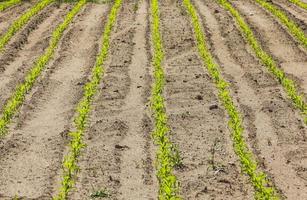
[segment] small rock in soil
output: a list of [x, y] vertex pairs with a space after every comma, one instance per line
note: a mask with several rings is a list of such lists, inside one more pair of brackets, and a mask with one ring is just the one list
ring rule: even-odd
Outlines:
[[211, 105], [209, 108], [210, 110], [217, 109], [218, 109], [218, 105]]

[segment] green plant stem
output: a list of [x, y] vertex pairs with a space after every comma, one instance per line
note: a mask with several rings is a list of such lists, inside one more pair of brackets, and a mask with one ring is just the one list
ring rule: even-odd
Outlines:
[[300, 7], [307, 10], [307, 3], [303, 2], [299, 0], [287, 0], [289, 1], [294, 4], [295, 4]]
[[293, 21], [281, 10], [271, 3], [265, 0], [255, 0], [256, 2], [264, 8], [275, 16], [282, 24], [286, 26], [291, 34], [307, 49], [307, 38], [305, 35], [304, 31]]
[[270, 186], [269, 182], [264, 172], [260, 172], [260, 170], [255, 159], [254, 160], [252, 152], [248, 149], [247, 145], [243, 136], [244, 128], [243, 128], [241, 115], [234, 103], [232, 98], [230, 92], [228, 84], [224, 79], [221, 74], [219, 67], [215, 62], [210, 52], [207, 47], [205, 36], [200, 24], [200, 20], [194, 7], [189, 0], [183, 0], [184, 5], [186, 8], [191, 18], [198, 49], [200, 55], [204, 63], [218, 90], [219, 98], [228, 113], [229, 119], [228, 125], [231, 131], [234, 149], [241, 163], [242, 170], [249, 176], [255, 190], [256, 191], [255, 196], [256, 199], [266, 199], [264, 200], [279, 199], [276, 195], [276, 191], [274, 187]]
[[289, 79], [281, 68], [279, 68], [273, 58], [269, 54], [264, 51], [254, 35], [254, 34], [248, 25], [243, 19], [240, 15], [238, 11], [226, 0], [219, 0], [220, 4], [227, 10], [232, 14], [240, 28], [247, 41], [250, 45], [254, 51], [256, 55], [262, 63], [275, 78], [280, 82], [288, 96], [292, 101], [295, 107], [299, 109], [304, 120], [307, 125], [307, 105], [304, 99], [304, 95], [299, 92], [293, 80]]
[[153, 137], [159, 146], [157, 153], [157, 176], [159, 183], [159, 200], [170, 200], [181, 199], [178, 195], [178, 182], [176, 177], [173, 173], [174, 164], [173, 160], [174, 156], [174, 152], [173, 151], [174, 147], [168, 137], [169, 129], [167, 122], [167, 116], [165, 108], [163, 93], [165, 82], [165, 77], [163, 69], [161, 64], [164, 58], [163, 46], [160, 32], [159, 9], [158, 0], [151, 0], [151, 16], [152, 20], [151, 29], [151, 35], [153, 43], [154, 55], [153, 54], [152, 64], [154, 68], [154, 82], [152, 90], [152, 96], [151, 101], [152, 109], [154, 113], [155, 123], [155, 130], [153, 133]]
[[79, 154], [80, 156], [81, 151], [85, 146], [83, 141], [83, 137], [86, 126], [91, 109], [91, 105], [94, 95], [97, 93], [98, 87], [104, 74], [104, 64], [109, 52], [111, 32], [115, 23], [117, 18], [117, 14], [122, 4], [122, 0], [115, 0], [107, 21], [102, 38], [102, 46], [99, 55], [97, 56], [95, 65], [93, 68], [91, 78], [89, 82], [85, 86], [82, 100], [79, 103], [76, 110], [76, 116], [74, 120], [74, 123], [76, 131], [68, 133], [71, 138], [68, 154], [65, 157], [63, 163], [63, 172], [60, 191], [55, 200], [66, 200], [69, 192], [74, 186], [76, 177], [79, 169], [77, 165]]
[[2, 2], [0, 4], [0, 12], [3, 11], [8, 8], [15, 5], [20, 3], [22, 1], [20, 0], [10, 0]]
[[66, 16], [62, 24], [57, 27], [52, 34], [52, 36], [48, 47], [45, 51], [44, 54], [39, 57], [36, 61], [34, 65], [26, 76], [24, 81], [16, 87], [15, 91], [8, 101], [4, 106], [2, 115], [0, 119], [0, 136], [6, 135], [7, 131], [7, 127], [10, 122], [12, 118], [18, 110], [21, 105], [23, 104], [25, 96], [31, 89], [33, 85], [42, 72], [49, 61], [53, 56], [56, 48], [62, 36], [64, 31], [72, 21], [75, 16], [85, 4], [87, 0], [80, 0], [74, 7]]
[[14, 35], [17, 32], [31, 19], [31, 17], [35, 15], [43, 9], [54, 1], [55, 0], [42, 0], [35, 5], [32, 8], [22, 15], [12, 23], [12, 24], [8, 29], [6, 33], [3, 34], [5, 35], [0, 36], [0, 52], [4, 50], [3, 49], [10, 40]]

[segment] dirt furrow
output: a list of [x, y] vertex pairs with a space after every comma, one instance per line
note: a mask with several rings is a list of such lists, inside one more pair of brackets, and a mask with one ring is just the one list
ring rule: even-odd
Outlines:
[[[81, 173], [77, 185], [76, 192], [72, 195], [72, 199], [87, 199], [100, 191], [105, 191], [111, 199], [156, 199], [157, 190], [152, 181], [152, 156], [148, 154], [148, 150], [152, 149], [149, 136], [151, 124], [146, 110], [147, 106], [146, 81], [148, 62], [146, 51], [147, 4], [144, 2], [137, 4], [137, 1], [124, 1], [112, 36], [112, 42], [110, 46], [110, 58], [106, 65], [106, 73], [102, 83], [98, 94], [93, 103], [91, 121], [86, 137], [85, 142], [87, 146], [80, 160]], [[139, 9], [137, 12], [134, 8], [135, 4]]]
[[6, 45], [3, 50], [0, 54], [0, 74], [2, 74], [6, 69], [7, 65], [11, 62], [16, 58], [15, 54], [17, 54], [25, 45], [28, 41], [28, 37], [31, 33], [33, 31], [37, 29], [39, 25], [43, 23], [56, 9], [56, 5], [54, 4], [50, 4], [37, 14], [31, 18], [27, 24], [21, 29], [18, 31], [16, 33], [9, 41]]
[[276, 0], [272, 1], [272, 3], [281, 10], [286, 13], [288, 17], [299, 25], [305, 33], [306, 36], [307, 34], [307, 14], [305, 9], [301, 8], [290, 2], [288, 1], [290, 0], [279, 0], [277, 1]]
[[[227, 123], [226, 114], [223, 108], [219, 103], [215, 86], [210, 78], [199, 57], [193, 36], [191, 24], [180, 1], [176, 2], [168, 0], [162, 1], [160, 7], [161, 13], [162, 33], [166, 55], [165, 67], [166, 79], [166, 88], [165, 95], [167, 112], [169, 116], [169, 123], [172, 131], [171, 135], [173, 143], [177, 144], [182, 158], [182, 166], [176, 169], [176, 174], [180, 183], [180, 193], [184, 199], [251, 199], [253, 193], [247, 178], [241, 174], [240, 167], [233, 149], [230, 137], [230, 133], [227, 128]], [[185, 54], [190, 51], [195, 53]]]
[[[146, 121], [146, 107], [145, 103], [147, 99], [144, 99], [144, 95], [146, 87], [145, 77], [146, 75], [146, 66], [149, 66], [149, 61], [146, 52], [146, 31], [148, 15], [148, 6], [146, 1], [140, 1], [140, 3], [135, 22], [135, 31], [133, 41], [134, 47], [132, 61], [130, 65], [129, 75], [131, 83], [128, 95], [127, 96], [123, 114], [129, 119], [128, 124], [129, 129], [125, 138], [120, 144], [121, 146], [128, 147], [122, 154], [121, 176], [120, 180], [121, 186], [119, 189], [120, 197], [119, 199], [131, 200], [138, 199], [157, 199], [157, 187], [152, 187], [152, 184], [148, 184], [144, 178], [146, 174], [145, 166], [147, 157], [146, 154], [146, 148], [152, 149], [150, 145], [146, 144], [146, 140], [150, 132], [145, 129]], [[153, 163], [146, 163], [151, 165]], [[152, 152], [154, 156], [154, 151], [152, 151]]]
[[5, 11], [1, 12], [0, 13], [0, 35], [1, 35], [6, 31], [10, 24], [22, 14], [29, 8], [33, 5], [32, 3], [28, 2], [24, 2], [20, 4], [7, 9]]
[[[306, 189], [306, 179], [301, 171], [304, 167], [304, 151], [306, 151], [306, 128], [298, 113], [287, 98], [282, 88], [274, 78], [270, 76], [264, 67], [260, 65], [256, 58], [253, 56], [252, 51], [247, 45], [237, 28], [232, 18], [222, 9], [214, 3], [208, 3], [206, 6], [198, 1], [196, 1], [200, 11], [206, 20], [206, 26], [210, 35], [210, 39], [215, 57], [219, 61], [224, 73], [231, 85], [234, 97], [239, 105], [244, 117], [244, 123], [249, 135], [245, 135], [261, 167], [269, 174], [269, 177], [281, 192], [285, 196], [290, 199], [306, 199], [306, 194], [300, 192]], [[296, 161], [290, 157], [296, 154]]]
[[251, 3], [250, 1], [244, 1], [241, 0], [237, 1], [233, 1], [233, 4], [243, 15], [254, 31], [259, 41], [261, 41], [263, 48], [268, 52], [278, 61], [280, 65], [287, 74], [292, 78], [297, 81], [302, 91], [307, 95], [307, 57], [305, 52], [300, 47], [300, 46], [273, 18], [273, 17], [255, 3]]
[[[39, 24], [36, 25], [36, 29], [31, 32], [28, 36], [24, 35], [16, 36], [19, 38], [11, 45], [9, 50], [2, 55], [0, 55], [0, 63], [4, 64], [0, 67], [5, 67], [5, 69], [0, 75], [1, 82], [0, 83], [0, 110], [13, 92], [17, 84], [19, 84], [23, 81], [25, 76], [32, 66], [34, 62], [44, 51], [48, 46], [50, 37], [52, 32], [58, 24], [62, 22], [64, 16], [68, 11], [71, 6], [69, 5], [62, 5], [59, 9], [53, 6], [52, 10], [49, 10], [49, 16]], [[20, 43], [24, 43], [24, 47], [20, 48], [14, 48], [13, 46], [17, 47]]]
[[98, 48], [97, 43], [102, 32], [105, 16], [108, 6], [104, 5], [88, 4], [84, 11], [80, 13], [65, 35], [59, 48], [55, 56], [55, 60], [49, 64], [48, 69], [44, 75], [38, 82], [26, 99], [26, 105], [22, 107], [20, 116], [10, 128], [10, 135], [5, 138], [1, 143], [0, 175], [1, 179], [6, 181], [0, 183], [0, 196], [4, 195], [12, 197], [15, 195], [30, 199], [49, 199], [59, 187], [56, 183], [59, 183], [59, 177], [63, 155], [67, 141], [67, 134], [73, 115], [76, 104], [82, 95], [82, 88], [90, 71], [90, 68], [94, 63]]

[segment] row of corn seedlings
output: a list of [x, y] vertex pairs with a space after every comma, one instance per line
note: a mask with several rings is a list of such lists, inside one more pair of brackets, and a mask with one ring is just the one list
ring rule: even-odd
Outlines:
[[151, 0], [151, 37], [153, 45], [153, 53], [152, 64], [154, 68], [154, 82], [152, 90], [151, 105], [154, 114], [155, 124], [155, 129], [153, 133], [153, 137], [155, 141], [158, 146], [156, 163], [157, 165], [157, 176], [159, 183], [159, 200], [171, 200], [181, 199], [178, 194], [178, 181], [176, 177], [173, 173], [173, 169], [176, 164], [174, 146], [169, 138], [169, 128], [167, 124], [168, 119], [165, 108], [165, 101], [163, 95], [164, 88], [165, 82], [165, 76], [164, 71], [162, 65], [164, 58], [162, 39], [160, 31], [160, 26], [159, 5], [158, 0]]
[[304, 9], [307, 9], [307, 3], [303, 2], [299, 0], [287, 0], [290, 1], [292, 3], [293, 3], [298, 6]]
[[183, 0], [183, 3], [191, 19], [199, 53], [204, 63], [218, 90], [219, 98], [221, 102], [224, 106], [229, 116], [229, 120], [228, 124], [231, 131], [234, 149], [241, 163], [242, 170], [249, 176], [253, 186], [255, 190], [255, 199], [278, 199], [275, 188], [271, 186], [269, 182], [265, 173], [261, 172], [256, 161], [253, 156], [252, 152], [248, 148], [243, 135], [244, 129], [242, 123], [242, 118], [240, 113], [233, 101], [230, 92], [228, 84], [224, 79], [221, 74], [219, 67], [214, 60], [207, 46], [205, 36], [200, 24], [200, 21], [194, 6], [191, 4], [190, 0]]
[[20, 0], [7, 0], [9, 1], [0, 2], [0, 12], [3, 11], [8, 8], [15, 5], [20, 3], [22, 1]]
[[[74, 7], [66, 16], [63, 22], [53, 31], [51, 39], [48, 47], [45, 51], [43, 55], [42, 55], [36, 60], [34, 65], [31, 69], [26, 76], [22, 84], [17, 85], [16, 89], [7, 102], [4, 106], [2, 114], [0, 120], [0, 136], [6, 135], [7, 131], [7, 127], [13, 117], [23, 103], [26, 95], [30, 90], [33, 86], [35, 82], [42, 72], [50, 60], [53, 56], [56, 48], [57, 48], [59, 42], [63, 35], [63, 33], [72, 21], [76, 15], [85, 4], [87, 0], [80, 0]], [[40, 2], [42, 3], [47, 3], [49, 0], [45, 1]]]
[[288, 96], [292, 101], [295, 106], [300, 110], [304, 120], [307, 125], [307, 105], [304, 99], [304, 95], [299, 92], [297, 87], [294, 81], [287, 77], [284, 71], [280, 68], [277, 65], [273, 58], [269, 54], [264, 51], [254, 35], [251, 29], [248, 25], [240, 15], [238, 11], [226, 0], [219, 0], [219, 2], [224, 8], [230, 12], [236, 21], [247, 41], [250, 45], [254, 51], [256, 55], [260, 60], [266, 67], [271, 74], [280, 82]]
[[47, 6], [53, 2], [55, 0], [42, 0], [39, 2], [27, 11], [12, 23], [12, 25], [8, 28], [7, 32], [0, 36], [0, 53], [6, 45], [15, 34], [17, 32], [26, 24], [28, 23], [31, 18], [42, 10]]
[[[158, 146], [157, 155], [157, 176], [159, 183], [159, 199], [180, 199], [178, 188], [179, 184], [176, 176], [174, 175], [173, 170], [176, 163], [174, 159], [175, 150], [173, 145], [169, 138], [169, 129], [163, 94], [165, 82], [165, 76], [162, 64], [164, 57], [162, 38], [160, 31], [159, 6], [158, 0], [151, 0], [151, 37], [153, 45], [153, 53], [152, 64], [154, 68], [154, 82], [152, 90], [152, 94], [151, 103], [155, 121], [155, 129], [153, 133], [153, 137]], [[219, 67], [214, 60], [207, 46], [204, 32], [201, 27], [199, 18], [195, 9], [189, 0], [183, 0], [183, 3], [188, 12], [191, 19], [199, 53], [210, 75], [215, 83], [218, 90], [220, 100], [224, 106], [229, 116], [229, 121], [228, 125], [231, 130], [234, 149], [240, 160], [242, 166], [242, 170], [248, 175], [256, 191], [255, 196], [256, 199], [279, 199], [278, 194], [267, 178], [266, 174], [260, 171], [257, 164], [252, 154], [248, 148], [243, 136], [244, 129], [243, 128], [241, 115], [233, 101], [227, 83], [222, 76]], [[63, 163], [63, 171], [60, 191], [54, 200], [66, 200], [69, 192], [75, 186], [75, 179], [79, 168], [77, 164], [81, 151], [85, 146], [83, 140], [83, 136], [91, 109], [91, 103], [104, 74], [104, 63], [108, 56], [110, 43], [111, 32], [116, 22], [118, 12], [122, 4], [122, 0], [115, 0], [106, 24], [102, 38], [102, 46], [93, 68], [90, 81], [85, 85], [83, 97], [76, 110], [77, 115], [74, 121], [75, 131], [68, 133], [71, 138], [68, 154], [65, 157]], [[7, 126], [23, 102], [26, 94], [31, 88], [53, 55], [64, 32], [73, 19], [85, 4], [87, 0], [80, 0], [66, 16], [63, 23], [58, 26], [53, 33], [49, 46], [44, 53], [35, 63], [22, 84], [18, 85], [14, 93], [4, 107], [0, 120], [0, 136], [5, 135]], [[236, 9], [226, 0], [217, 0], [220, 4], [234, 16], [244, 36], [255, 52], [257, 56], [267, 68], [279, 81], [283, 86], [288, 95], [292, 100], [295, 106], [301, 110], [305, 121], [307, 124], [307, 107], [303, 95], [299, 93], [293, 81], [286, 77], [285, 73], [278, 67], [272, 57], [263, 50], [250, 28], [245, 22]], [[9, 29], [0, 39], [0, 50], [3, 49], [13, 35], [25, 25], [30, 19], [33, 16], [52, 2], [54, 0], [42, 0], [13, 23]], [[290, 31], [295, 37], [307, 47], [307, 40], [302, 30], [293, 22], [280, 10], [273, 5], [264, 0], [255, 0], [261, 5], [274, 14]], [[299, 0], [288, 0], [299, 5]], [[17, 2], [18, 0], [11, 1]]]
[[117, 15], [122, 3], [122, 0], [115, 0], [107, 21], [102, 38], [102, 44], [100, 52], [97, 57], [95, 65], [92, 70], [91, 80], [84, 86], [84, 91], [82, 100], [79, 103], [76, 110], [76, 116], [74, 120], [75, 131], [68, 133], [71, 138], [69, 148], [69, 152], [65, 157], [63, 163], [63, 172], [62, 176], [61, 187], [58, 195], [53, 199], [58, 200], [63, 200], [67, 199], [70, 190], [74, 187], [75, 183], [75, 179], [77, 175], [79, 169], [77, 164], [81, 151], [85, 146], [83, 141], [83, 137], [86, 126], [91, 109], [91, 105], [93, 98], [97, 92], [99, 85], [104, 74], [104, 64], [108, 56], [109, 51], [110, 43], [111, 32], [117, 19]]
[[264, 8], [275, 16], [282, 24], [286, 26], [290, 33], [307, 49], [307, 38], [305, 35], [304, 31], [293, 21], [281, 10], [267, 0], [255, 0], [256, 2]]

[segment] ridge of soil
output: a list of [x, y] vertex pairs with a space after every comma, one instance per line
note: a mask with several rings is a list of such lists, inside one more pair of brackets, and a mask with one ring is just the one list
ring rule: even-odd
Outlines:
[[104, 21], [100, 20], [105, 16], [108, 6], [88, 4], [78, 15], [65, 33], [54, 59], [49, 65], [45, 73], [36, 84], [31, 93], [27, 96], [25, 104], [21, 109], [20, 114], [10, 128], [8, 136], [1, 141], [1, 157], [0, 162], [2, 167], [0, 171], [1, 179], [6, 180], [0, 184], [0, 195], [6, 195], [12, 198], [16, 195], [20, 197], [35, 199], [50, 199], [56, 192], [59, 188], [61, 165], [68, 138], [67, 134], [69, 129], [77, 102], [81, 98], [83, 86], [90, 71], [90, 68], [94, 63], [97, 52], [97, 43], [100, 37]]
[[231, 137], [227, 127], [227, 120], [226, 113], [218, 100], [216, 88], [200, 58], [199, 58], [189, 16], [184, 13], [184, 7], [181, 7], [180, 2], [166, 0], [161, 2], [161, 7], [160, 5], [162, 34], [166, 56], [164, 64], [166, 76], [165, 94], [166, 104], [166, 108], [169, 118], [169, 124], [172, 131], [171, 136], [172, 140], [178, 147], [182, 160], [183, 166], [177, 169], [175, 173], [178, 177], [180, 184], [180, 188], [181, 196], [185, 199], [250, 199], [253, 193], [247, 178], [240, 173], [240, 165], [233, 151]]
[[[221, 32], [220, 38], [210, 38], [216, 43], [225, 43], [224, 47], [219, 44], [214, 48], [216, 52], [222, 52], [214, 54], [218, 57], [224, 72], [230, 75], [229, 81], [230, 81], [236, 98], [244, 117], [245, 126], [249, 133], [246, 137], [260, 165], [269, 175], [269, 177], [275, 185], [286, 198], [293, 199], [305, 199], [305, 194], [298, 192], [306, 187], [306, 180], [302, 176], [301, 169], [304, 168], [304, 154], [306, 143], [306, 127], [299, 113], [293, 106], [280, 85], [259, 62], [246, 42], [240, 33], [232, 17], [226, 12], [214, 3], [208, 3], [209, 8], [217, 18], [220, 31], [216, 30], [210, 30], [211, 35]], [[222, 51], [223, 48], [228, 48], [229, 60], [239, 66], [235, 68], [229, 67], [233, 64], [227, 62], [227, 53]], [[288, 159], [295, 154], [297, 159], [294, 163]], [[239, 0], [234, 4], [239, 7]], [[259, 36], [265, 38], [264, 34]], [[254, 8], [254, 12], [258, 11]]]

